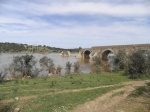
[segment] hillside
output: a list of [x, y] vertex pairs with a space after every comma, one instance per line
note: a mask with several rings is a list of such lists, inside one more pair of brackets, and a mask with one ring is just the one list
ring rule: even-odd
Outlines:
[[71, 52], [78, 52], [79, 48], [69, 49], [60, 48], [52, 47], [44, 45], [43, 46], [41, 45], [33, 45], [23, 44], [15, 43], [11, 43], [5, 42], [7, 43], [0, 43], [0, 52], [5, 52], [3, 53], [10, 52], [25, 52], [40, 53], [46, 53], [57, 52], [59, 53], [64, 50], [67, 50]]

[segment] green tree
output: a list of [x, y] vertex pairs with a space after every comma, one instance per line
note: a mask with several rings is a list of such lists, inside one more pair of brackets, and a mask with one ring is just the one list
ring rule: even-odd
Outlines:
[[39, 61], [41, 65], [42, 66], [46, 66], [48, 69], [49, 73], [53, 73], [54, 75], [55, 70], [55, 66], [52, 59], [47, 57], [48, 56], [43, 56], [45, 57], [42, 57]]
[[66, 64], [66, 74], [70, 74], [71, 72], [72, 63], [68, 62]]
[[129, 54], [128, 64], [127, 68], [126, 73], [130, 78], [137, 78], [142, 76], [148, 73], [149, 72], [150, 64], [149, 62], [148, 64], [148, 60], [150, 63], [150, 59], [149, 54], [142, 50], [136, 50], [138, 51], [134, 52], [130, 55]]
[[74, 69], [74, 73], [79, 74], [80, 72], [80, 66], [81, 66], [79, 62], [78, 61], [73, 63], [75, 64], [73, 65]]
[[116, 56], [115, 57], [114, 61], [114, 65], [116, 69], [117, 70], [121, 70], [125, 69], [127, 60], [127, 55], [125, 50], [119, 50]]
[[23, 77], [26, 76], [32, 76], [33, 70], [34, 65], [35, 67], [36, 62], [33, 55], [31, 55], [25, 54], [27, 55], [19, 56], [14, 57], [13, 62], [14, 70], [21, 73]]

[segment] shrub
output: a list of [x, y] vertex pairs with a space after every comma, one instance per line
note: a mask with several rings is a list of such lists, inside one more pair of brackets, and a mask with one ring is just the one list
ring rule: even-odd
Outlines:
[[92, 71], [98, 74], [101, 73], [101, 57], [99, 56], [94, 56], [92, 59], [93, 63], [92, 64]]
[[52, 59], [47, 57], [48, 56], [43, 56], [45, 57], [42, 57], [39, 61], [41, 65], [49, 67], [53, 62], [53, 60]]
[[68, 62], [66, 64], [66, 74], [70, 74], [72, 65], [72, 63]]
[[61, 75], [61, 72], [62, 68], [59, 64], [56, 69], [56, 74]]
[[115, 55], [114, 64], [116, 70], [121, 70], [125, 69], [127, 61], [126, 62], [127, 58], [127, 55], [125, 51], [126, 50], [119, 50], [116, 56]]
[[74, 73], [79, 74], [80, 72], [80, 64], [77, 60], [77, 62], [75, 62], [73, 66], [74, 68]]
[[91, 59], [93, 60], [93, 65], [97, 65], [95, 66], [100, 65], [101, 65], [101, 57], [99, 56], [95, 56]]
[[149, 53], [146, 52], [142, 50], [139, 50], [134, 52], [130, 55], [129, 56], [127, 70], [126, 69], [127, 75], [131, 78], [137, 78], [142, 76], [148, 73], [149, 72], [150, 64], [150, 63], [147, 62], [150, 62]]
[[32, 74], [33, 67], [35, 66], [36, 62], [33, 55], [31, 55], [25, 54], [27, 55], [19, 56], [14, 57], [13, 62], [13, 64], [12, 64], [14, 67], [14, 71], [20, 72], [24, 78], [24, 76], [31, 76]]
[[3, 81], [5, 77], [5, 75], [3, 75], [3, 72], [0, 72], [0, 83], [3, 82]]
[[42, 57], [39, 61], [41, 66], [46, 66], [48, 69], [49, 73], [50, 73], [54, 74], [55, 70], [55, 66], [52, 59], [47, 57], [48, 56], [46, 56]]

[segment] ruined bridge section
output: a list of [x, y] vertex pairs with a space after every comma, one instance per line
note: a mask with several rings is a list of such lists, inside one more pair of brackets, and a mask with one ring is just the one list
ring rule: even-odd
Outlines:
[[95, 56], [101, 56], [102, 58], [102, 60], [107, 60], [107, 58], [108, 54], [112, 53], [115, 54], [120, 50], [125, 50], [127, 54], [128, 54], [134, 51], [139, 49], [146, 50], [150, 50], [150, 44], [137, 44], [133, 45], [124, 45], [108, 46], [95, 46], [91, 48], [85, 48], [80, 50], [78, 56], [77, 54], [77, 58], [84, 58], [82, 59], [87, 58], [89, 59]]

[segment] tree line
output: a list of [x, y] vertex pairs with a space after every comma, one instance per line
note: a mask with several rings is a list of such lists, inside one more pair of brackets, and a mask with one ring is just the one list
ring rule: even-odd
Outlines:
[[25, 52], [40, 53], [47, 53], [54, 52], [59, 53], [64, 50], [68, 51], [67, 50], [71, 52], [78, 52], [79, 50], [79, 48], [69, 49], [60, 48], [47, 46], [45, 45], [30, 45], [26, 44], [12, 43], [6, 42], [4, 43], [0, 43], [0, 51], [5, 53], [8, 52], [13, 52], [11, 53], [16, 52], [16, 53], [19, 52]]

